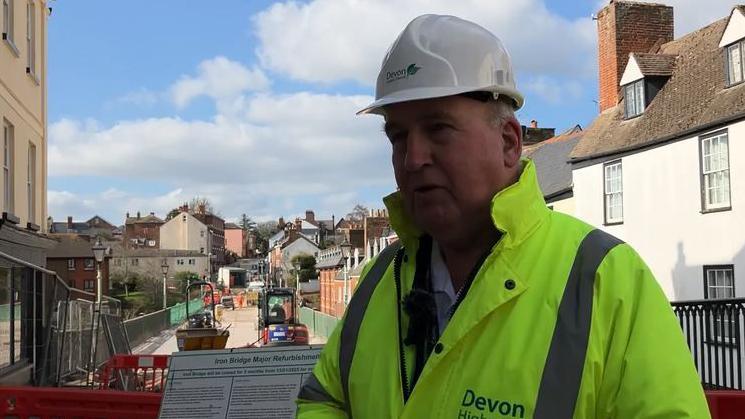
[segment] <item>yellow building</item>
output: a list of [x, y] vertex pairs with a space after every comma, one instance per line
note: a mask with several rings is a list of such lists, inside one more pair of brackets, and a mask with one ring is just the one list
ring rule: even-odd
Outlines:
[[0, 385], [49, 382], [51, 364], [42, 362], [49, 344], [44, 337], [50, 323], [55, 292], [54, 281], [46, 280], [48, 274], [42, 269], [46, 264], [46, 252], [55, 242], [45, 236], [47, 212], [47, 180], [46, 38], [48, 11], [46, 0], [0, 0], [0, 148], [0, 296]]
[[46, 97], [47, 93], [46, 78], [46, 36], [48, 11], [45, 0], [0, 0], [2, 8], [0, 51], [0, 122], [2, 126], [2, 163], [0, 203], [1, 210], [18, 218], [20, 227], [38, 227], [45, 232], [47, 211], [46, 190], [47, 164]]

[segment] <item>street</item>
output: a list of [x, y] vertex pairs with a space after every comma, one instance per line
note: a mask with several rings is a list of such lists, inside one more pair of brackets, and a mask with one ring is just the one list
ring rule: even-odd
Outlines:
[[[253, 343], [258, 339], [257, 320], [257, 307], [245, 307], [232, 310], [225, 310], [223, 315], [222, 322], [223, 326], [229, 327], [230, 335], [227, 343], [226, 348], [231, 348], [244, 347]], [[171, 330], [166, 332], [171, 336], [166, 338], [164, 342], [153, 343], [142, 345], [137, 352], [141, 353], [164, 354], [170, 354], [178, 351], [175, 330]], [[318, 337], [311, 335], [310, 343], [315, 344], [322, 344], [326, 342], [326, 337]], [[155, 350], [151, 350], [154, 346]]]

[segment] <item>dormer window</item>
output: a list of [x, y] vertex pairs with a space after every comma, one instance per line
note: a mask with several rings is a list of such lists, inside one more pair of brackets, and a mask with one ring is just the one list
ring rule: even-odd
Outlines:
[[726, 47], [727, 73], [727, 85], [730, 86], [741, 83], [743, 80], [744, 71], [743, 66], [743, 40]]
[[732, 10], [724, 31], [720, 39], [718, 46], [724, 49], [725, 55], [725, 74], [727, 87], [739, 84], [745, 81], [745, 67], [743, 61], [743, 56], [745, 53], [745, 8], [742, 6], [736, 6]]
[[644, 79], [641, 79], [624, 86], [625, 108], [625, 117], [628, 119], [639, 115], [643, 112], [645, 107], [644, 86]]

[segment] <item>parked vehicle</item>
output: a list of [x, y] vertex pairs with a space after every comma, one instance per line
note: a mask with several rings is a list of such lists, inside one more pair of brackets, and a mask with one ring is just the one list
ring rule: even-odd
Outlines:
[[224, 295], [221, 299], [220, 303], [227, 309], [228, 308], [235, 310], [234, 296], [230, 295]]

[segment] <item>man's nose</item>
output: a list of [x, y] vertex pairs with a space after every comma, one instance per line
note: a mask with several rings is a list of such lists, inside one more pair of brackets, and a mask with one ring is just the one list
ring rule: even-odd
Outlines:
[[427, 138], [419, 132], [411, 131], [407, 139], [407, 150], [405, 160], [405, 169], [411, 172], [419, 170], [428, 165], [432, 164], [432, 151], [431, 146]]

